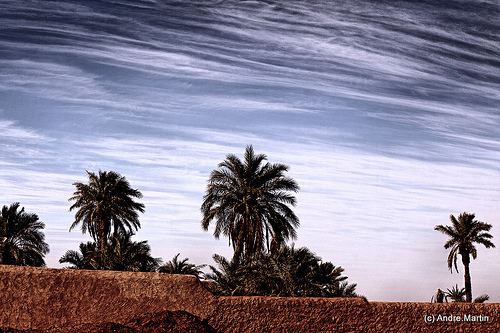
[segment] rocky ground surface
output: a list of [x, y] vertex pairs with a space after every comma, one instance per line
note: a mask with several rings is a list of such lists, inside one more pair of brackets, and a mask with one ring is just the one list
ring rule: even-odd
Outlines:
[[72, 326], [42, 330], [20, 330], [9, 328], [0, 328], [0, 333], [71, 333], [75, 332], [84, 333], [158, 333], [162, 332], [177, 333], [217, 333], [205, 320], [184, 311], [162, 311], [164, 312], [142, 314], [132, 318], [131, 320], [124, 324], [112, 323], [101, 323], [83, 324]]

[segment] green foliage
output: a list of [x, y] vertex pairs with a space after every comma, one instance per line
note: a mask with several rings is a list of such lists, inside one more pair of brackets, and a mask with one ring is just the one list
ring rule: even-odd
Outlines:
[[242, 257], [246, 260], [253, 256], [264, 252], [264, 248], [270, 249], [270, 241], [276, 245], [284, 243], [287, 239], [293, 239], [297, 236], [295, 230], [299, 225], [299, 220], [290, 207], [296, 205], [296, 199], [293, 193], [298, 192], [299, 187], [293, 179], [284, 175], [288, 170], [288, 166], [281, 164], [273, 164], [266, 162], [267, 158], [264, 154], [255, 154], [252, 146], [247, 146], [243, 161], [233, 154], [227, 155], [225, 160], [219, 164], [219, 168], [211, 173], [201, 209], [203, 215], [202, 224], [203, 229], [207, 231], [211, 221], [215, 221], [214, 237], [218, 238], [223, 235], [229, 238], [234, 250], [234, 259], [238, 261]]
[[97, 242], [99, 250], [104, 253], [108, 238], [113, 234], [131, 232], [138, 229], [140, 225], [138, 212], [144, 213], [144, 205], [135, 201], [134, 198], [142, 198], [142, 194], [137, 190], [131, 188], [126, 178], [115, 172], [111, 171], [100, 171], [96, 174], [92, 172], [87, 171], [88, 179], [88, 184], [78, 182], [74, 183], [76, 190], [73, 195], [69, 200], [73, 202], [70, 211], [76, 210], [75, 219], [70, 228], [71, 230], [80, 224], [83, 233], [88, 232], [93, 239]]
[[218, 269], [210, 265], [211, 273], [206, 275], [210, 288], [216, 293], [222, 295], [300, 296], [319, 297], [358, 297], [355, 292], [356, 284], [348, 284], [347, 277], [342, 276], [343, 268], [334, 266], [331, 262], [323, 262], [307, 248], [295, 249], [293, 245], [291, 247], [284, 245], [269, 253], [260, 256], [249, 261], [230, 261], [219, 255], [214, 255], [214, 261], [218, 264]]
[[158, 272], [172, 274], [178, 274], [193, 275], [199, 278], [203, 278], [203, 273], [201, 269], [207, 265], [196, 265], [189, 262], [189, 258], [184, 258], [183, 260], [179, 260], [180, 253], [176, 254], [172, 259], [163, 265], [159, 267]]
[[78, 269], [94, 269], [124, 271], [149, 272], [156, 271], [161, 263], [160, 258], [153, 258], [150, 253], [150, 247], [146, 241], [135, 242], [131, 240], [133, 233], [128, 232], [124, 234], [119, 233], [110, 237], [104, 257], [100, 252], [95, 242], [80, 243], [80, 252], [69, 250], [59, 260], [60, 263], [67, 263], [71, 265], [67, 268]]
[[33, 266], [45, 266], [44, 256], [49, 252], [49, 246], [45, 241], [45, 237], [42, 231], [46, 225], [41, 222], [36, 214], [26, 213], [19, 203], [14, 203], [9, 206], [3, 206], [0, 215], [0, 264], [10, 265]]

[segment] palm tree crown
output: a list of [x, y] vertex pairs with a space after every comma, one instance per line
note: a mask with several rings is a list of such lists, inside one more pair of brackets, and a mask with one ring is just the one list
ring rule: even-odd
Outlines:
[[293, 179], [284, 175], [289, 170], [285, 164], [270, 164], [264, 154], [255, 154], [252, 146], [247, 146], [243, 162], [233, 154], [227, 155], [225, 160], [218, 165], [219, 168], [211, 173], [201, 209], [203, 215], [202, 222], [203, 229], [207, 231], [211, 221], [215, 220], [214, 237], [219, 238], [221, 234], [228, 237], [234, 249], [234, 257], [237, 261], [242, 257], [246, 259], [264, 252], [265, 245], [269, 251], [269, 239], [275, 245], [296, 237], [296, 229], [299, 225], [299, 220], [290, 207], [296, 205], [296, 197], [292, 194], [298, 192], [299, 187]]
[[131, 237], [135, 234], [128, 232], [124, 234], [120, 233], [113, 235], [110, 239], [110, 244], [107, 257], [107, 269], [121, 271], [149, 272], [153, 272], [157, 270], [161, 262], [161, 258], [155, 258], [151, 256], [151, 249], [147, 241], [132, 241]]
[[197, 277], [201, 277], [204, 273], [200, 270], [207, 265], [196, 265], [189, 262], [189, 258], [184, 258], [183, 260], [179, 260], [180, 253], [179, 253], [173, 257], [173, 259], [161, 266], [158, 271], [162, 273], [175, 274], [180, 274], [193, 275]]
[[131, 238], [134, 234], [126, 232], [125, 234], [119, 233], [112, 235], [108, 241], [108, 246], [104, 255], [99, 252], [95, 242], [80, 243], [80, 252], [72, 250], [67, 251], [59, 260], [60, 263], [67, 263], [71, 265], [67, 268], [76, 269], [97, 269], [123, 271], [152, 272], [157, 270], [161, 262], [160, 258], [153, 258], [150, 253], [151, 250], [146, 241], [134, 242]]
[[444, 245], [444, 249], [450, 249], [447, 261], [448, 267], [452, 273], [454, 268], [458, 272], [457, 260], [459, 253], [465, 270], [464, 274], [466, 299], [467, 302], [472, 302], [472, 291], [469, 267], [471, 255], [473, 259], [477, 259], [477, 250], [474, 244], [481, 244], [488, 248], [496, 247], [491, 241], [493, 237], [489, 232], [493, 225], [475, 220], [475, 214], [471, 214], [464, 212], [458, 216], [458, 220], [455, 216], [450, 215], [451, 226], [438, 225], [434, 229], [450, 237]]
[[451, 249], [448, 258], [448, 267], [452, 272], [454, 267], [458, 273], [457, 260], [458, 254], [460, 254], [463, 258], [472, 255], [473, 260], [477, 258], [477, 250], [474, 244], [481, 244], [488, 248], [496, 247], [490, 240], [493, 236], [487, 232], [491, 230], [492, 225], [475, 220], [475, 214], [470, 214], [465, 212], [459, 215], [458, 220], [455, 216], [450, 215], [451, 226], [438, 225], [434, 229], [450, 237], [443, 247], [446, 249]]
[[212, 256], [218, 267], [210, 266], [211, 273], [206, 274], [209, 288], [215, 293], [221, 295], [243, 295], [313, 297], [357, 297], [355, 290], [357, 284], [348, 284], [346, 276], [342, 276], [344, 269], [329, 262], [324, 262], [307, 248], [296, 248], [292, 246], [283, 245], [274, 251], [263, 255], [252, 261], [240, 262], [230, 261], [219, 255]]
[[444, 292], [446, 301], [448, 301], [448, 299], [450, 299], [454, 302], [465, 302], [465, 288], [463, 288], [459, 289], [458, 285], [456, 285], [450, 289], [448, 289]]
[[107, 245], [107, 240], [111, 234], [131, 232], [139, 228], [140, 224], [138, 212], [144, 213], [144, 204], [134, 201], [134, 198], [142, 198], [141, 192], [131, 188], [129, 183], [126, 178], [115, 172], [111, 171], [100, 171], [96, 174], [92, 172], [86, 171], [89, 178], [88, 184], [78, 182], [74, 183], [76, 190], [73, 195], [69, 200], [74, 202], [69, 211], [77, 209], [74, 221], [69, 230], [71, 230], [81, 223], [81, 229], [83, 233], [88, 232], [98, 244], [98, 250], [104, 253]]
[[11, 205], [3, 207], [0, 213], [0, 264], [30, 266], [45, 266], [44, 256], [49, 252], [49, 246], [45, 241], [45, 237], [42, 231], [46, 225], [41, 222], [36, 214], [26, 213], [23, 208], [19, 209], [20, 205], [18, 202]]
[[79, 248], [80, 252], [73, 250], [68, 250], [59, 260], [60, 263], [66, 263], [71, 264], [66, 268], [77, 269], [85, 269], [89, 270], [100, 269], [98, 261], [96, 242], [88, 242], [86, 243], [80, 243]]

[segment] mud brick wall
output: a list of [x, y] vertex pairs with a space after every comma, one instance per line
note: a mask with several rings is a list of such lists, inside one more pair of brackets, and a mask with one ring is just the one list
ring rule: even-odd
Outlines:
[[[210, 324], [224, 332], [359, 332], [369, 332], [378, 333], [383, 332], [426, 333], [469, 332], [492, 333], [500, 333], [500, 304], [463, 304], [451, 303], [447, 304], [380, 302], [373, 302], [367, 303], [360, 299], [293, 298], [258, 297], [221, 297], [218, 301], [217, 313], [212, 314], [209, 320]], [[456, 316], [462, 319], [464, 315], [479, 315], [488, 316], [488, 321], [465, 322], [457, 322]], [[451, 320], [450, 315], [455, 316], [455, 321], [445, 321], [444, 315]], [[423, 317], [427, 315], [427, 322]]]
[[[366, 302], [360, 299], [293, 298], [271, 297], [214, 297], [195, 277], [154, 273], [141, 273], [98, 271], [77, 271], [65, 269], [47, 269], [7, 266], [0, 266], [0, 326], [24, 329], [42, 329], [87, 323], [111, 322], [124, 323], [137, 314], [167, 310], [184, 310], [208, 321], [217, 331], [230, 333], [253, 332], [423, 332], [465, 332], [500, 333], [500, 304], [444, 304], [381, 302]], [[475, 322], [463, 322], [465, 315], [477, 316]]]
[[44, 329], [49, 327], [83, 323], [111, 322], [124, 323], [135, 314], [168, 310], [184, 310], [203, 318], [212, 313], [215, 306], [215, 297], [202, 286], [195, 277], [182, 275], [171, 275], [156, 273], [140, 273], [101, 271], [79, 271], [67, 269], [46, 269], [10, 266], [0, 266], [0, 326], [24, 329]]

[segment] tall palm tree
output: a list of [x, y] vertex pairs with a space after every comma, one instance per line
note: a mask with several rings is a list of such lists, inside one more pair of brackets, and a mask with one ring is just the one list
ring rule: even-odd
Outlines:
[[49, 246], [45, 241], [45, 237], [43, 231], [45, 224], [41, 222], [36, 214], [26, 213], [19, 203], [14, 203], [9, 206], [3, 206], [0, 213], [0, 264], [28, 266], [45, 266], [44, 256], [49, 252]]
[[232, 154], [227, 155], [225, 160], [218, 165], [218, 169], [211, 173], [201, 209], [203, 217], [202, 222], [203, 229], [207, 231], [211, 222], [215, 221], [214, 237], [218, 238], [222, 235], [227, 236], [234, 249], [234, 260], [249, 259], [254, 256], [258, 256], [264, 252], [265, 246], [269, 250], [269, 243], [279, 244], [296, 237], [296, 229], [299, 225], [299, 220], [290, 207], [296, 205], [296, 197], [292, 194], [298, 192], [299, 187], [293, 179], [284, 174], [289, 170], [285, 164], [272, 164], [268, 162], [265, 154], [255, 154], [252, 146], [246, 146], [244, 161]]
[[111, 171], [99, 171], [98, 174], [87, 171], [89, 179], [88, 184], [78, 182], [74, 183], [76, 190], [73, 195], [69, 200], [74, 202], [70, 208], [70, 211], [77, 210], [75, 214], [75, 219], [70, 228], [71, 230], [81, 223], [81, 229], [83, 233], [89, 232], [91, 236], [97, 243], [99, 252], [104, 253], [106, 252], [107, 241], [111, 234], [130, 232], [134, 229], [138, 230], [140, 224], [138, 212], [144, 213], [144, 204], [134, 201], [135, 198], [142, 198], [141, 192], [131, 188], [129, 183], [126, 178], [115, 172]]
[[202, 269], [207, 265], [196, 265], [189, 262], [189, 258], [184, 258], [183, 260], [179, 260], [180, 253], [179, 253], [173, 257], [173, 259], [161, 266], [158, 270], [160, 273], [177, 274], [193, 275], [200, 278], [203, 274]]
[[475, 220], [475, 214], [471, 214], [464, 212], [458, 216], [458, 220], [455, 216], [450, 215], [451, 226], [445, 225], [437, 225], [434, 229], [450, 237], [444, 245], [444, 249], [451, 249], [447, 261], [449, 270], [453, 273], [453, 267], [458, 273], [457, 258], [460, 253], [464, 268], [465, 290], [466, 302], [472, 302], [472, 294], [470, 270], [470, 257], [477, 259], [477, 250], [474, 244], [481, 244], [488, 248], [494, 248], [495, 246], [490, 240], [494, 237], [487, 232], [491, 230], [492, 225], [479, 221]]

